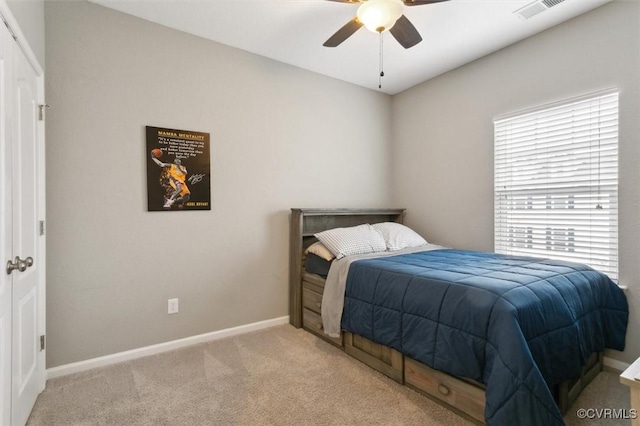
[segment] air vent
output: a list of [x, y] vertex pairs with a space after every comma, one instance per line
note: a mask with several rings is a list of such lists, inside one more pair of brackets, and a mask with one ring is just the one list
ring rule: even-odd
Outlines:
[[534, 16], [539, 14], [556, 5], [563, 2], [565, 0], [540, 0], [529, 4], [513, 12], [523, 19], [529, 19]]
[[565, 0], [542, 0], [542, 3], [549, 8], [550, 8], [564, 1]]

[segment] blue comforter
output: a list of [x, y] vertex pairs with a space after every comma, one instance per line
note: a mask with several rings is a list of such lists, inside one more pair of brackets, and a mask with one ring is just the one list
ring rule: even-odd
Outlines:
[[447, 249], [356, 261], [350, 267], [346, 285], [345, 304], [342, 319], [342, 328], [399, 351], [427, 365], [450, 374], [469, 378], [486, 384], [485, 419], [489, 425], [557, 425], [565, 423], [549, 389], [561, 381], [578, 376], [590, 353], [607, 348], [624, 350], [628, 311], [627, 301], [623, 293], [607, 276], [581, 264], [561, 261]]

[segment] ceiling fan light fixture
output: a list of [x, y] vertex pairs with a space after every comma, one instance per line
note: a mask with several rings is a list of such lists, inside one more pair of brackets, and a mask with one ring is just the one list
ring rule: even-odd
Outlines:
[[357, 18], [370, 31], [379, 33], [390, 30], [395, 23], [402, 15], [403, 2], [400, 0], [368, 0], [361, 5], [357, 11]]

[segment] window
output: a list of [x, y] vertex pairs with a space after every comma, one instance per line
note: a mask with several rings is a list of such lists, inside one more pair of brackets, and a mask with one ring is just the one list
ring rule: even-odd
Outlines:
[[615, 281], [618, 277], [617, 231], [618, 219], [618, 92], [607, 91], [494, 120], [495, 156], [494, 172], [495, 212], [495, 251], [500, 253], [554, 258], [584, 263], [607, 274]]

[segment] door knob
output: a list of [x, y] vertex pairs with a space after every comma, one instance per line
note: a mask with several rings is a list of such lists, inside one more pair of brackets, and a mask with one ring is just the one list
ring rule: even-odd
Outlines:
[[30, 256], [23, 260], [18, 256], [16, 256], [13, 263], [10, 259], [7, 263], [6, 271], [9, 276], [16, 269], [23, 273], [27, 268], [32, 266], [34, 262], [33, 258]]

